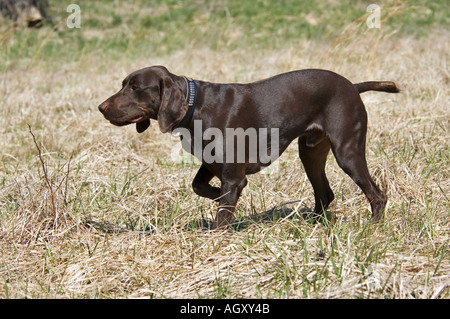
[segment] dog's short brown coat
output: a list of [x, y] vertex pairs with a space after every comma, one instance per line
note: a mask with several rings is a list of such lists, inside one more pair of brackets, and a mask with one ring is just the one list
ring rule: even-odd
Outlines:
[[[224, 132], [226, 128], [257, 128], [279, 128], [279, 155], [283, 152], [293, 139], [298, 138], [299, 154], [314, 191], [315, 201], [314, 213], [321, 216], [334, 198], [325, 173], [326, 158], [331, 148], [339, 165], [356, 183], [363, 191], [371, 205], [373, 220], [378, 221], [382, 220], [387, 199], [385, 193], [379, 189], [370, 176], [366, 163], [365, 152], [367, 121], [367, 114], [359, 93], [371, 90], [397, 93], [398, 89], [393, 82], [384, 81], [353, 84], [342, 76], [327, 70], [309, 69], [281, 74], [267, 79], [247, 84], [219, 84], [200, 81], [196, 81], [197, 93], [194, 113], [186, 128], [192, 132], [195, 120], [201, 120], [203, 130], [210, 128], [217, 128]], [[150, 119], [158, 121], [160, 129], [163, 133], [169, 132], [177, 126], [185, 115], [188, 107], [186, 100], [187, 93], [186, 78], [171, 74], [164, 66], [154, 66], [135, 71], [124, 79], [121, 90], [99, 105], [99, 109], [111, 123], [119, 126], [136, 123], [137, 132], [143, 132], [150, 124]], [[234, 162], [228, 163], [203, 163], [193, 181], [193, 189], [198, 195], [219, 201], [219, 206], [215, 221], [215, 227], [227, 226], [231, 223], [236, 203], [247, 182], [246, 174], [258, 172], [263, 166], [259, 160], [255, 163], [247, 160], [243, 163]], [[221, 182], [220, 188], [208, 184], [215, 175]]]

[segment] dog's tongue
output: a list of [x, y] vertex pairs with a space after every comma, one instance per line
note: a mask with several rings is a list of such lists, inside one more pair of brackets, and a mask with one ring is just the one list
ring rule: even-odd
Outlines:
[[141, 133], [145, 131], [150, 125], [150, 120], [149, 119], [136, 123], [136, 129], [138, 133]]

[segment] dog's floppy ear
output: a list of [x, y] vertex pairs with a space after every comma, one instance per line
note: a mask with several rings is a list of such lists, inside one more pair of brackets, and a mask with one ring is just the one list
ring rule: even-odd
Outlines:
[[150, 121], [148, 118], [147, 120], [140, 122], [136, 123], [136, 129], [138, 133], [141, 133], [145, 131], [150, 125]]
[[166, 133], [176, 124], [180, 122], [183, 118], [187, 110], [188, 106], [183, 93], [179, 87], [175, 84], [171, 77], [167, 76], [162, 78], [162, 91], [161, 102], [157, 118], [162, 133]]

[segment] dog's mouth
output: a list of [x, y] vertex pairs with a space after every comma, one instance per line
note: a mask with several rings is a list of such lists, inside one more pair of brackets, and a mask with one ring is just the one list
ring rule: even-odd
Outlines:
[[128, 124], [137, 123], [143, 120], [144, 118], [144, 116], [140, 115], [141, 116], [137, 116], [133, 118], [128, 121], [130, 123]]
[[144, 115], [139, 115], [126, 119], [119, 119], [121, 120], [115, 119], [111, 119], [110, 122], [115, 125], [118, 126], [124, 126], [126, 125], [138, 123], [145, 120], [146, 119]]
[[145, 131], [150, 125], [150, 120], [144, 115], [138, 115], [126, 120], [110, 120], [110, 122], [114, 125], [119, 126], [123, 126], [131, 124], [136, 124], [136, 129], [138, 133], [141, 133]]

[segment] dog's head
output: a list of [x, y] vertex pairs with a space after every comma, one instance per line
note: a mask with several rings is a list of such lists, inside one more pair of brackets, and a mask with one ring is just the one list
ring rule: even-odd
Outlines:
[[138, 70], [130, 74], [123, 80], [121, 90], [99, 105], [99, 109], [106, 119], [115, 125], [120, 126], [136, 123], [136, 130], [140, 133], [144, 132], [150, 125], [150, 119], [158, 120], [161, 132], [166, 133], [182, 120], [187, 110], [188, 106], [184, 94], [180, 88], [174, 81], [175, 76], [170, 73], [165, 67], [159, 66], [155, 66]]

